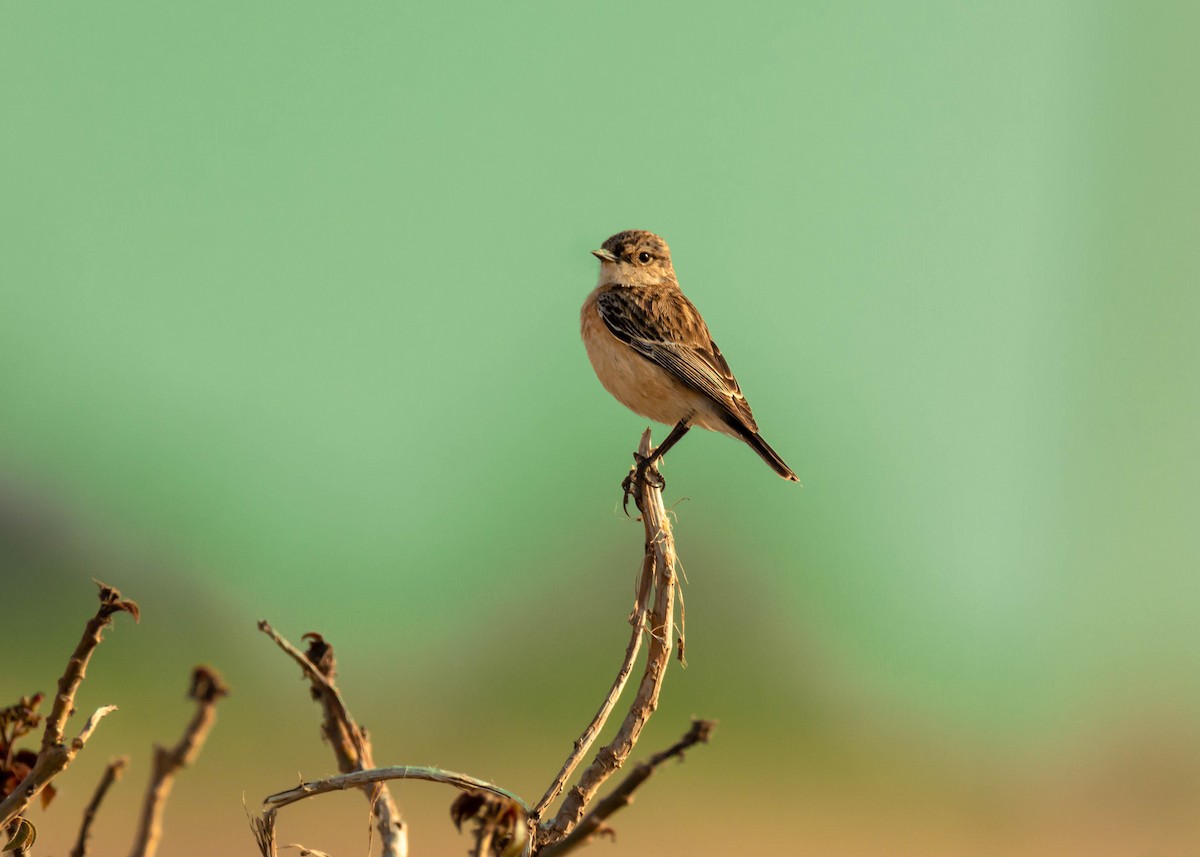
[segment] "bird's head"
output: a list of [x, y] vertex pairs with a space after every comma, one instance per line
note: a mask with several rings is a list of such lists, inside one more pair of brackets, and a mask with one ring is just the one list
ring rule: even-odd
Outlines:
[[600, 283], [618, 283], [624, 285], [659, 285], [676, 282], [668, 244], [656, 234], [643, 230], [628, 230], [614, 235], [607, 239], [598, 250], [591, 251], [601, 262]]

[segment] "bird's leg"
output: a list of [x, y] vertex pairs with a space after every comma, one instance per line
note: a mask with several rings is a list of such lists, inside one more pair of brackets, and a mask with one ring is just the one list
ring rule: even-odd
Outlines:
[[648, 484], [659, 489], [665, 488], [665, 480], [655, 466], [665, 453], [688, 432], [690, 425], [686, 418], [679, 421], [660, 445], [648, 456], [643, 457], [638, 453], [634, 452], [635, 466], [622, 483], [624, 493], [623, 506], [627, 514], [627, 506], [630, 495], [634, 495], [636, 506], [638, 497], [634, 494], [635, 486], [639, 483], [646, 481], [648, 474], [651, 480]]
[[647, 474], [652, 474], [650, 484], [657, 488], [665, 488], [665, 481], [655, 466], [668, 450], [676, 444], [689, 430], [690, 426], [687, 420], [683, 419], [678, 422], [660, 445], [648, 456], [643, 458], [635, 454], [637, 474], [635, 478], [640, 480], [645, 478]]

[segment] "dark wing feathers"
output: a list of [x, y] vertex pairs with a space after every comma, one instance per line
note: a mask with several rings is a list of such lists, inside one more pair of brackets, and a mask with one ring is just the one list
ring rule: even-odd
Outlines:
[[711, 399], [725, 410], [734, 423], [755, 432], [757, 427], [750, 409], [731, 370], [694, 306], [676, 288], [648, 293], [618, 286], [598, 294], [597, 302], [601, 317], [612, 334], [644, 357], [657, 364], [688, 386]]

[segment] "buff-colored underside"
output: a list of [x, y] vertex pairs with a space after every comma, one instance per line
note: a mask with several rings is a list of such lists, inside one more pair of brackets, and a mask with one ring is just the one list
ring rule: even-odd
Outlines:
[[596, 288], [585, 302], [581, 314], [582, 337], [592, 366], [605, 389], [619, 401], [637, 414], [660, 423], [671, 425], [685, 419], [698, 426], [734, 437], [740, 437], [727, 424], [718, 406], [707, 397], [687, 386], [660, 366], [638, 353], [611, 333], [601, 318], [596, 300], [601, 288]]

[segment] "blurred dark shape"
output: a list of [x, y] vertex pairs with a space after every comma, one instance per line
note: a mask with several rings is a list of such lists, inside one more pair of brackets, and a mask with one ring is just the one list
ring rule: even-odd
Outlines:
[[214, 668], [207, 666], [198, 666], [193, 670], [188, 696], [191, 700], [210, 703], [228, 695], [231, 691], [220, 675]]
[[72, 518], [56, 503], [30, 486], [21, 484], [0, 473], [0, 572], [9, 564], [16, 566], [33, 563], [51, 565], [50, 560], [62, 559], [74, 533]]
[[136, 602], [129, 599], [122, 599], [120, 591], [109, 585], [96, 580], [100, 590], [101, 608], [98, 615], [98, 619], [104, 619], [118, 612], [125, 612], [131, 615], [135, 622], [140, 622], [140, 609]]
[[[331, 683], [334, 683], [336, 678], [336, 662], [332, 645], [325, 641], [322, 635], [316, 632], [307, 632], [301, 638], [310, 642], [304, 657]], [[314, 686], [310, 690], [313, 699], [320, 699], [321, 690]]]

